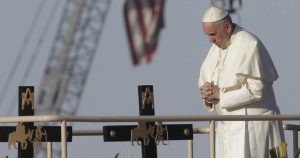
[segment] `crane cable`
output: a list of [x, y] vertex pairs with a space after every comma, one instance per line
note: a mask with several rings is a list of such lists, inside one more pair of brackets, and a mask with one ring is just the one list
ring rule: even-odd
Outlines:
[[[27, 65], [25, 72], [24, 72], [22, 80], [20, 85], [24, 84], [28, 78], [29, 75], [32, 69], [32, 66], [36, 60], [37, 56], [40, 51], [41, 46], [43, 45], [44, 39], [46, 37], [49, 30], [49, 27], [53, 20], [55, 13], [56, 13], [59, 6], [60, 0], [56, 0], [56, 1], [53, 6], [49, 16], [42, 31], [42, 33], [35, 48], [34, 52], [31, 57], [30, 60]], [[14, 108], [15, 108], [14, 104], [15, 106], [17, 99], [14, 98], [17, 98], [17, 93], [15, 93], [15, 96], [14, 96], [8, 111], [7, 114], [7, 116], [10, 116], [12, 113]]]
[[18, 54], [14, 62], [13, 67], [12, 67], [4, 85], [4, 86], [2, 89], [0, 96], [0, 108], [1, 108], [3, 101], [3, 99], [6, 93], [6, 91], [11, 83], [12, 79], [13, 78], [15, 74], [21, 59], [22, 59], [24, 53], [28, 45], [29, 40], [30, 42], [31, 36], [33, 31], [36, 26], [38, 20], [45, 3], [45, 0], [44, 0], [42, 1], [41, 1], [38, 7], [38, 8], [37, 12], [36, 12], [33, 20], [25, 37], [23, 41], [22, 45], [19, 50]]

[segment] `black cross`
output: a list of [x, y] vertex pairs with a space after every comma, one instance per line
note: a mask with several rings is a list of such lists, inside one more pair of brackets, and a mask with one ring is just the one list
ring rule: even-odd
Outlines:
[[[152, 133], [152, 135], [150, 134], [148, 136], [145, 140], [138, 136], [138, 140], [141, 141], [142, 153], [142, 158], [157, 158], [157, 143], [166, 141], [171, 140], [189, 140], [193, 139], [193, 129], [192, 124], [173, 124], [163, 125], [160, 123], [156, 124], [155, 122], [139, 122], [139, 126], [133, 125], [107, 126], [103, 126], [103, 136], [105, 142], [128, 141], [132, 141], [133, 137], [132, 138], [133, 133], [139, 133], [134, 131], [140, 130], [136, 127], [146, 126], [145, 127], [146, 130], [140, 131], [144, 133]], [[154, 104], [153, 85], [144, 85], [138, 87], [139, 102], [139, 106], [140, 116], [155, 115]]]
[[[14, 145], [12, 144], [18, 138], [18, 158], [33, 158], [34, 152], [34, 147], [34, 143], [47, 142], [61, 142], [61, 127], [51, 126], [34, 126], [34, 122], [25, 122], [23, 123], [18, 123], [17, 127], [11, 126], [0, 127], [0, 142], [10, 142], [9, 147]], [[19, 116], [34, 116], [34, 86], [19, 86], [19, 113], [18, 111]], [[72, 141], [72, 127], [68, 126], [67, 129], [68, 136], [67, 137], [67, 141], [70, 142]], [[21, 129], [25, 133], [20, 133], [28, 136], [31, 135], [31, 139], [27, 136], [26, 139], [21, 139], [19, 135], [20, 131], [17, 132], [17, 128]], [[42, 132], [39, 136], [38, 142], [34, 142], [33, 140], [37, 140], [38, 136], [36, 131]], [[10, 136], [11, 140], [8, 140]], [[15, 138], [14, 141], [12, 138]], [[19, 142], [22, 141], [23, 143]]]

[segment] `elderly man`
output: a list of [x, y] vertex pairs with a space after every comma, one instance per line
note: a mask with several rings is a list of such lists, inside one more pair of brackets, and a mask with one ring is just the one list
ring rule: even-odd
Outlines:
[[[275, 100], [272, 84], [278, 77], [276, 69], [267, 50], [259, 39], [236, 24], [232, 23], [231, 18], [227, 11], [223, 9], [215, 7], [211, 7], [205, 13], [202, 20], [203, 31], [208, 37], [212, 45], [201, 67], [199, 81], [199, 85], [202, 97], [207, 108], [211, 111], [216, 110], [218, 115], [274, 115], [280, 113]], [[279, 149], [284, 141], [282, 126], [280, 121], [220, 121], [217, 126], [216, 135], [216, 158], [270, 158], [270, 149], [274, 149], [275, 153], [278, 154], [277, 147]]]

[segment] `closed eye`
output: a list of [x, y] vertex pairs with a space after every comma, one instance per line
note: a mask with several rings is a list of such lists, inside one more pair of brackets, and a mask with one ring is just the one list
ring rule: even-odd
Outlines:
[[210, 36], [216, 36], [216, 33], [209, 33], [211, 34], [207, 34]]

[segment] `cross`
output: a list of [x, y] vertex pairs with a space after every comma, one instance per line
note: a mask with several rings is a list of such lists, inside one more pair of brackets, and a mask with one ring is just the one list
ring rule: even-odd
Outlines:
[[[157, 122], [157, 124], [154, 122], [138, 122], [138, 126], [134, 125], [105, 126], [103, 128], [103, 136], [105, 142], [130, 141], [131, 141], [133, 145], [136, 141], [139, 145], [141, 141], [142, 154], [142, 158], [157, 158], [157, 146], [161, 141], [165, 146], [165, 141], [172, 140], [189, 140], [193, 139], [193, 129], [192, 124], [173, 124], [163, 125], [162, 122]], [[144, 85], [138, 86], [139, 106], [139, 110], [140, 116], [151, 116], [155, 115], [154, 104], [153, 85]]]
[[[40, 142], [61, 142], [61, 128], [54, 126], [34, 126], [34, 122], [19, 122], [16, 127], [12, 126], [8, 126], [0, 127], [0, 142], [8, 142], [9, 150], [12, 145], [15, 149], [16, 147], [15, 143], [18, 142], [18, 158], [34, 158], [34, 148], [39, 146]], [[34, 116], [34, 86], [19, 86], [19, 107], [18, 112], [19, 116]], [[72, 127], [68, 126], [67, 129], [68, 136], [67, 137], [67, 141], [70, 142], [72, 141]]]

